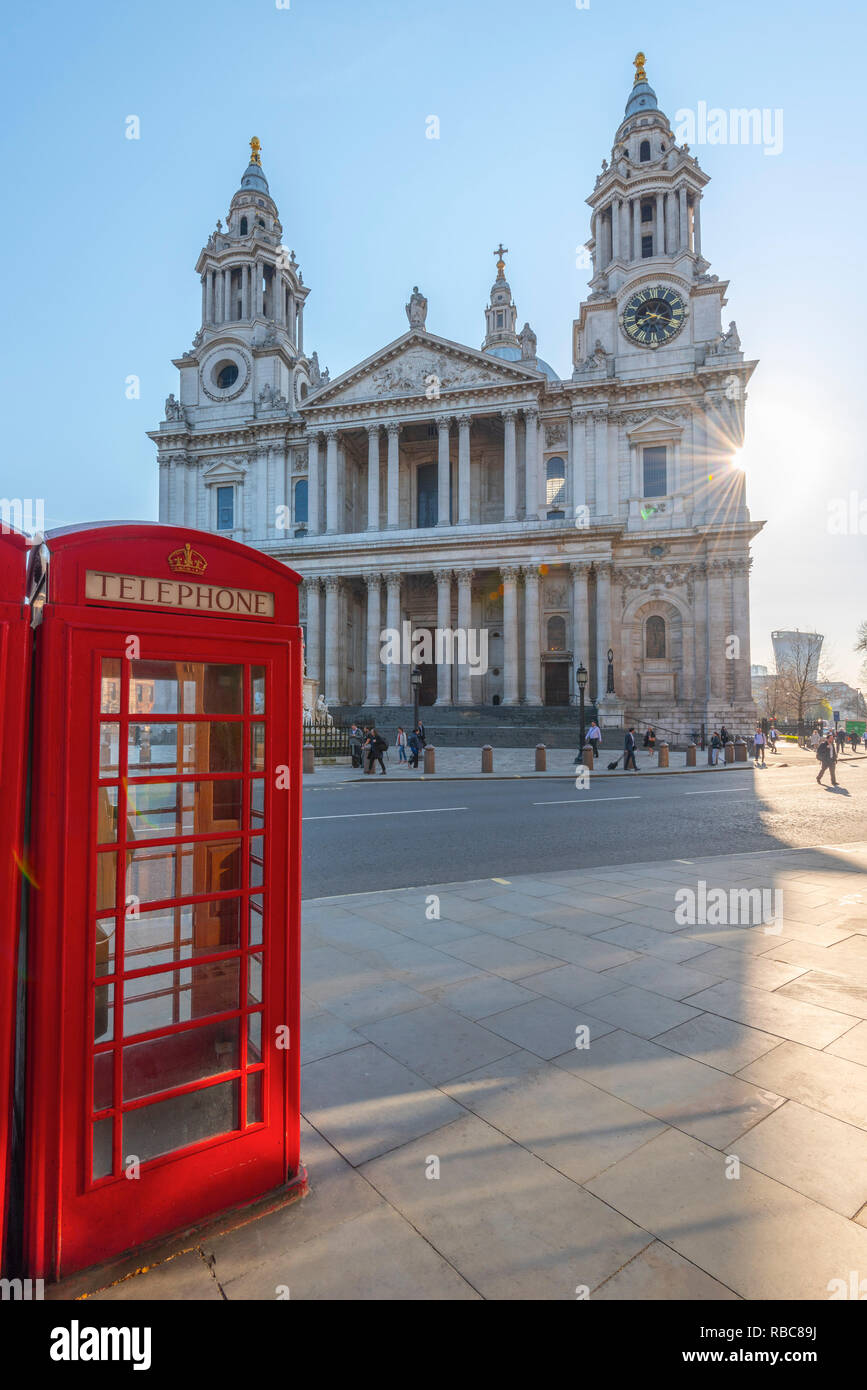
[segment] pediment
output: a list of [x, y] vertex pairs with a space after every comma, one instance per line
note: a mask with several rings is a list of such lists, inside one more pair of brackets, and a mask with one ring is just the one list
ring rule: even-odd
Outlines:
[[220, 459], [203, 470], [202, 479], [205, 484], [213, 484], [223, 482], [232, 482], [243, 481], [247, 470], [247, 463], [241, 458], [236, 459]]
[[677, 419], [669, 415], [653, 412], [626, 429], [627, 437], [633, 442], [638, 439], [646, 441], [656, 439], [670, 439], [675, 435], [679, 436], [683, 431], [683, 424]]
[[392, 401], [406, 397], [420, 396], [435, 399], [441, 394], [472, 388], [533, 383], [544, 379], [544, 374], [522, 362], [508, 362], [480, 351], [416, 330], [407, 334], [307, 397], [301, 412], [312, 407], [353, 404], [365, 401]]

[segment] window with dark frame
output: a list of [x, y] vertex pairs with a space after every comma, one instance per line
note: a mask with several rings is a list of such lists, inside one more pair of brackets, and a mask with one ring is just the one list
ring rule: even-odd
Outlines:
[[642, 452], [643, 472], [643, 497], [648, 498], [665, 496], [667, 492], [667, 446], [649, 446], [644, 448]]
[[216, 488], [217, 530], [231, 530], [234, 526], [234, 486], [221, 486]]

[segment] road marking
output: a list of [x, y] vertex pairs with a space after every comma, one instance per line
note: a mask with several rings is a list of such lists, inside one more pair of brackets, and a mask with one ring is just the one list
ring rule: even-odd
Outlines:
[[745, 788], [741, 789], [733, 788], [720, 788], [716, 789], [688, 792], [683, 793], [687, 796], [712, 794], [737, 792], [739, 791], [743, 794], [753, 788]]
[[639, 795], [629, 796], [601, 797], [587, 799], [573, 798], [562, 800], [557, 800], [537, 802], [532, 803], [536, 805], [583, 804], [599, 804], [600, 802], [617, 801], [636, 799], [641, 799]]
[[510, 885], [512, 881], [501, 878], [492, 878], [492, 881], [504, 885]]
[[347, 813], [332, 815], [302, 817], [302, 821], [322, 820], [348, 818], [359, 818], [377, 816], [389, 816], [415, 814], [428, 814], [461, 811], [467, 811], [467, 807], [453, 807], [451, 808], [428, 808], [413, 810], [390, 811], [357, 813]]

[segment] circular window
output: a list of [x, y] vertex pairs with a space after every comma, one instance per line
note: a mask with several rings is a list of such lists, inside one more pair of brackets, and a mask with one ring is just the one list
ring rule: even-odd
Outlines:
[[227, 362], [218, 366], [215, 371], [215, 378], [217, 387], [222, 390], [226, 390], [232, 387], [237, 380], [239, 373], [238, 366], [233, 362]]

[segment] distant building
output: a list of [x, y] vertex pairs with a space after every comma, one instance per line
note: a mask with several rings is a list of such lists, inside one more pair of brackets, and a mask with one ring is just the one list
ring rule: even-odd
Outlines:
[[865, 720], [867, 716], [867, 704], [861, 691], [856, 689], [844, 682], [820, 682], [817, 687], [831, 706], [832, 711], [838, 711], [838, 716], [841, 723], [850, 720]]
[[751, 664], [751, 677], [754, 679], [758, 677], [767, 677], [769, 673], [767, 666], [758, 664]]
[[815, 684], [818, 677], [818, 664], [824, 639], [823, 635], [798, 630], [772, 631], [772, 639], [777, 673], [791, 668], [801, 674], [806, 661], [806, 679]]

